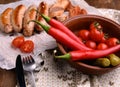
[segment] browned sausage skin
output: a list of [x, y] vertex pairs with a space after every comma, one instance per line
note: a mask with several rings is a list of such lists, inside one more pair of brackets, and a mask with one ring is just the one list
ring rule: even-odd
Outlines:
[[2, 14], [1, 12], [0, 19], [0, 27], [1, 31], [5, 32], [6, 33], [11, 33], [13, 30], [11, 22], [11, 16], [13, 9], [12, 8], [8, 8], [4, 10]]
[[[49, 7], [47, 3], [43, 2], [41, 2], [38, 7], [37, 20], [41, 22], [42, 23], [46, 23], [44, 19], [39, 15], [42, 14], [49, 16], [48, 15], [48, 11]], [[40, 26], [36, 25], [35, 24], [35, 29], [40, 32], [41, 30], [42, 32], [42, 28]]]
[[[29, 22], [30, 20], [36, 20], [36, 15], [37, 11], [36, 13], [37, 7], [34, 5], [33, 5], [29, 6], [29, 7], [26, 11], [24, 16], [23, 27], [23, 34], [26, 36], [31, 36], [33, 34], [34, 28], [35, 23], [33, 22]], [[29, 23], [28, 25], [28, 21]]]
[[21, 32], [22, 29], [23, 19], [26, 8], [24, 5], [20, 5], [18, 6], [13, 10], [12, 17], [12, 25], [15, 32]]

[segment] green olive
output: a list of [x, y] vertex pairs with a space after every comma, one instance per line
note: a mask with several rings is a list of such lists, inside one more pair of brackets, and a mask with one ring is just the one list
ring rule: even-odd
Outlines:
[[113, 54], [109, 54], [111, 55], [108, 55], [108, 57], [112, 66], [118, 66], [116, 65], [120, 64], [120, 59], [117, 55]]
[[98, 58], [97, 60], [96, 58], [95, 65], [97, 65], [102, 67], [106, 67], [110, 66], [110, 60], [107, 58]]

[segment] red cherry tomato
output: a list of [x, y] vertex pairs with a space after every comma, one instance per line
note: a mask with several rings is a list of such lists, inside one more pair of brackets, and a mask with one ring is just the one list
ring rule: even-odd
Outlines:
[[90, 29], [98, 29], [98, 30], [102, 29], [102, 26], [96, 21], [92, 22], [90, 25]]
[[92, 29], [90, 31], [90, 36], [91, 40], [95, 41], [96, 42], [101, 42], [101, 41], [104, 36], [103, 31], [102, 30]]
[[104, 34], [101, 41], [103, 43], [107, 42], [106, 41], [109, 37], [110, 36], [106, 33], [104, 33]]
[[106, 39], [104, 35], [101, 40], [102, 43], [105, 43], [106, 41]]
[[34, 48], [34, 44], [33, 41], [29, 40], [27, 40], [21, 45], [20, 50], [23, 52], [28, 53], [32, 52]]
[[12, 42], [12, 46], [17, 47], [15, 48], [19, 48], [25, 40], [23, 36], [19, 36], [15, 38], [14, 38]]
[[93, 41], [90, 40], [86, 41], [85, 45], [90, 48], [95, 49], [96, 49], [96, 43]]
[[118, 44], [120, 44], [120, 42], [117, 38], [113, 37], [112, 38], [108, 38], [108, 41], [107, 39], [106, 44], [110, 47], [114, 46]]
[[78, 36], [82, 38], [84, 40], [89, 40], [89, 36], [90, 32], [88, 30], [84, 29], [79, 31]]
[[90, 26], [90, 37], [92, 40], [96, 42], [100, 42], [102, 39], [104, 35], [102, 30], [102, 26], [96, 21], [95, 21], [91, 23]]
[[103, 50], [108, 48], [108, 45], [104, 43], [99, 43], [97, 47], [98, 50]]

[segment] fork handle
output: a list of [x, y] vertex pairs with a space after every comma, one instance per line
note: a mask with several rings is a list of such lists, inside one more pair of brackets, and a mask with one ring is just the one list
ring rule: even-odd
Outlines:
[[35, 78], [33, 72], [34, 71], [27, 72], [29, 73], [29, 78], [30, 80], [29, 81], [31, 85], [31, 87], [36, 87], [35, 82]]

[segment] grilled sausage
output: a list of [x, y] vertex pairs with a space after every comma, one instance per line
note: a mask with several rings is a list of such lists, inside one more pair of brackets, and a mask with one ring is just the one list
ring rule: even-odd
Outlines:
[[15, 32], [21, 32], [22, 28], [23, 19], [26, 8], [24, 5], [20, 5], [18, 6], [13, 10], [12, 17], [12, 25]]
[[61, 16], [67, 8], [69, 6], [70, 2], [69, 0], [57, 0], [57, 2], [50, 7], [49, 12], [49, 16], [52, 17]]
[[[48, 12], [49, 6], [48, 7], [47, 3], [43, 2], [41, 2], [38, 7], [37, 20], [44, 24], [46, 23], [44, 19], [40, 16], [40, 14], [44, 14], [44, 15], [48, 16]], [[42, 29], [39, 25], [35, 25], [35, 29], [40, 32], [41, 30], [42, 32]]]
[[[34, 28], [34, 24], [35, 26], [34, 22], [29, 22], [30, 20], [36, 20], [36, 15], [37, 11], [36, 13], [37, 7], [34, 5], [32, 5], [26, 10], [23, 23], [23, 34], [26, 36], [31, 36], [33, 34]], [[28, 21], [29, 23], [28, 25]]]
[[4, 11], [0, 16], [0, 25], [1, 31], [6, 32], [4, 33], [9, 33], [13, 31], [13, 30], [11, 22], [11, 16], [13, 9], [12, 8], [8, 8], [4, 10]]

